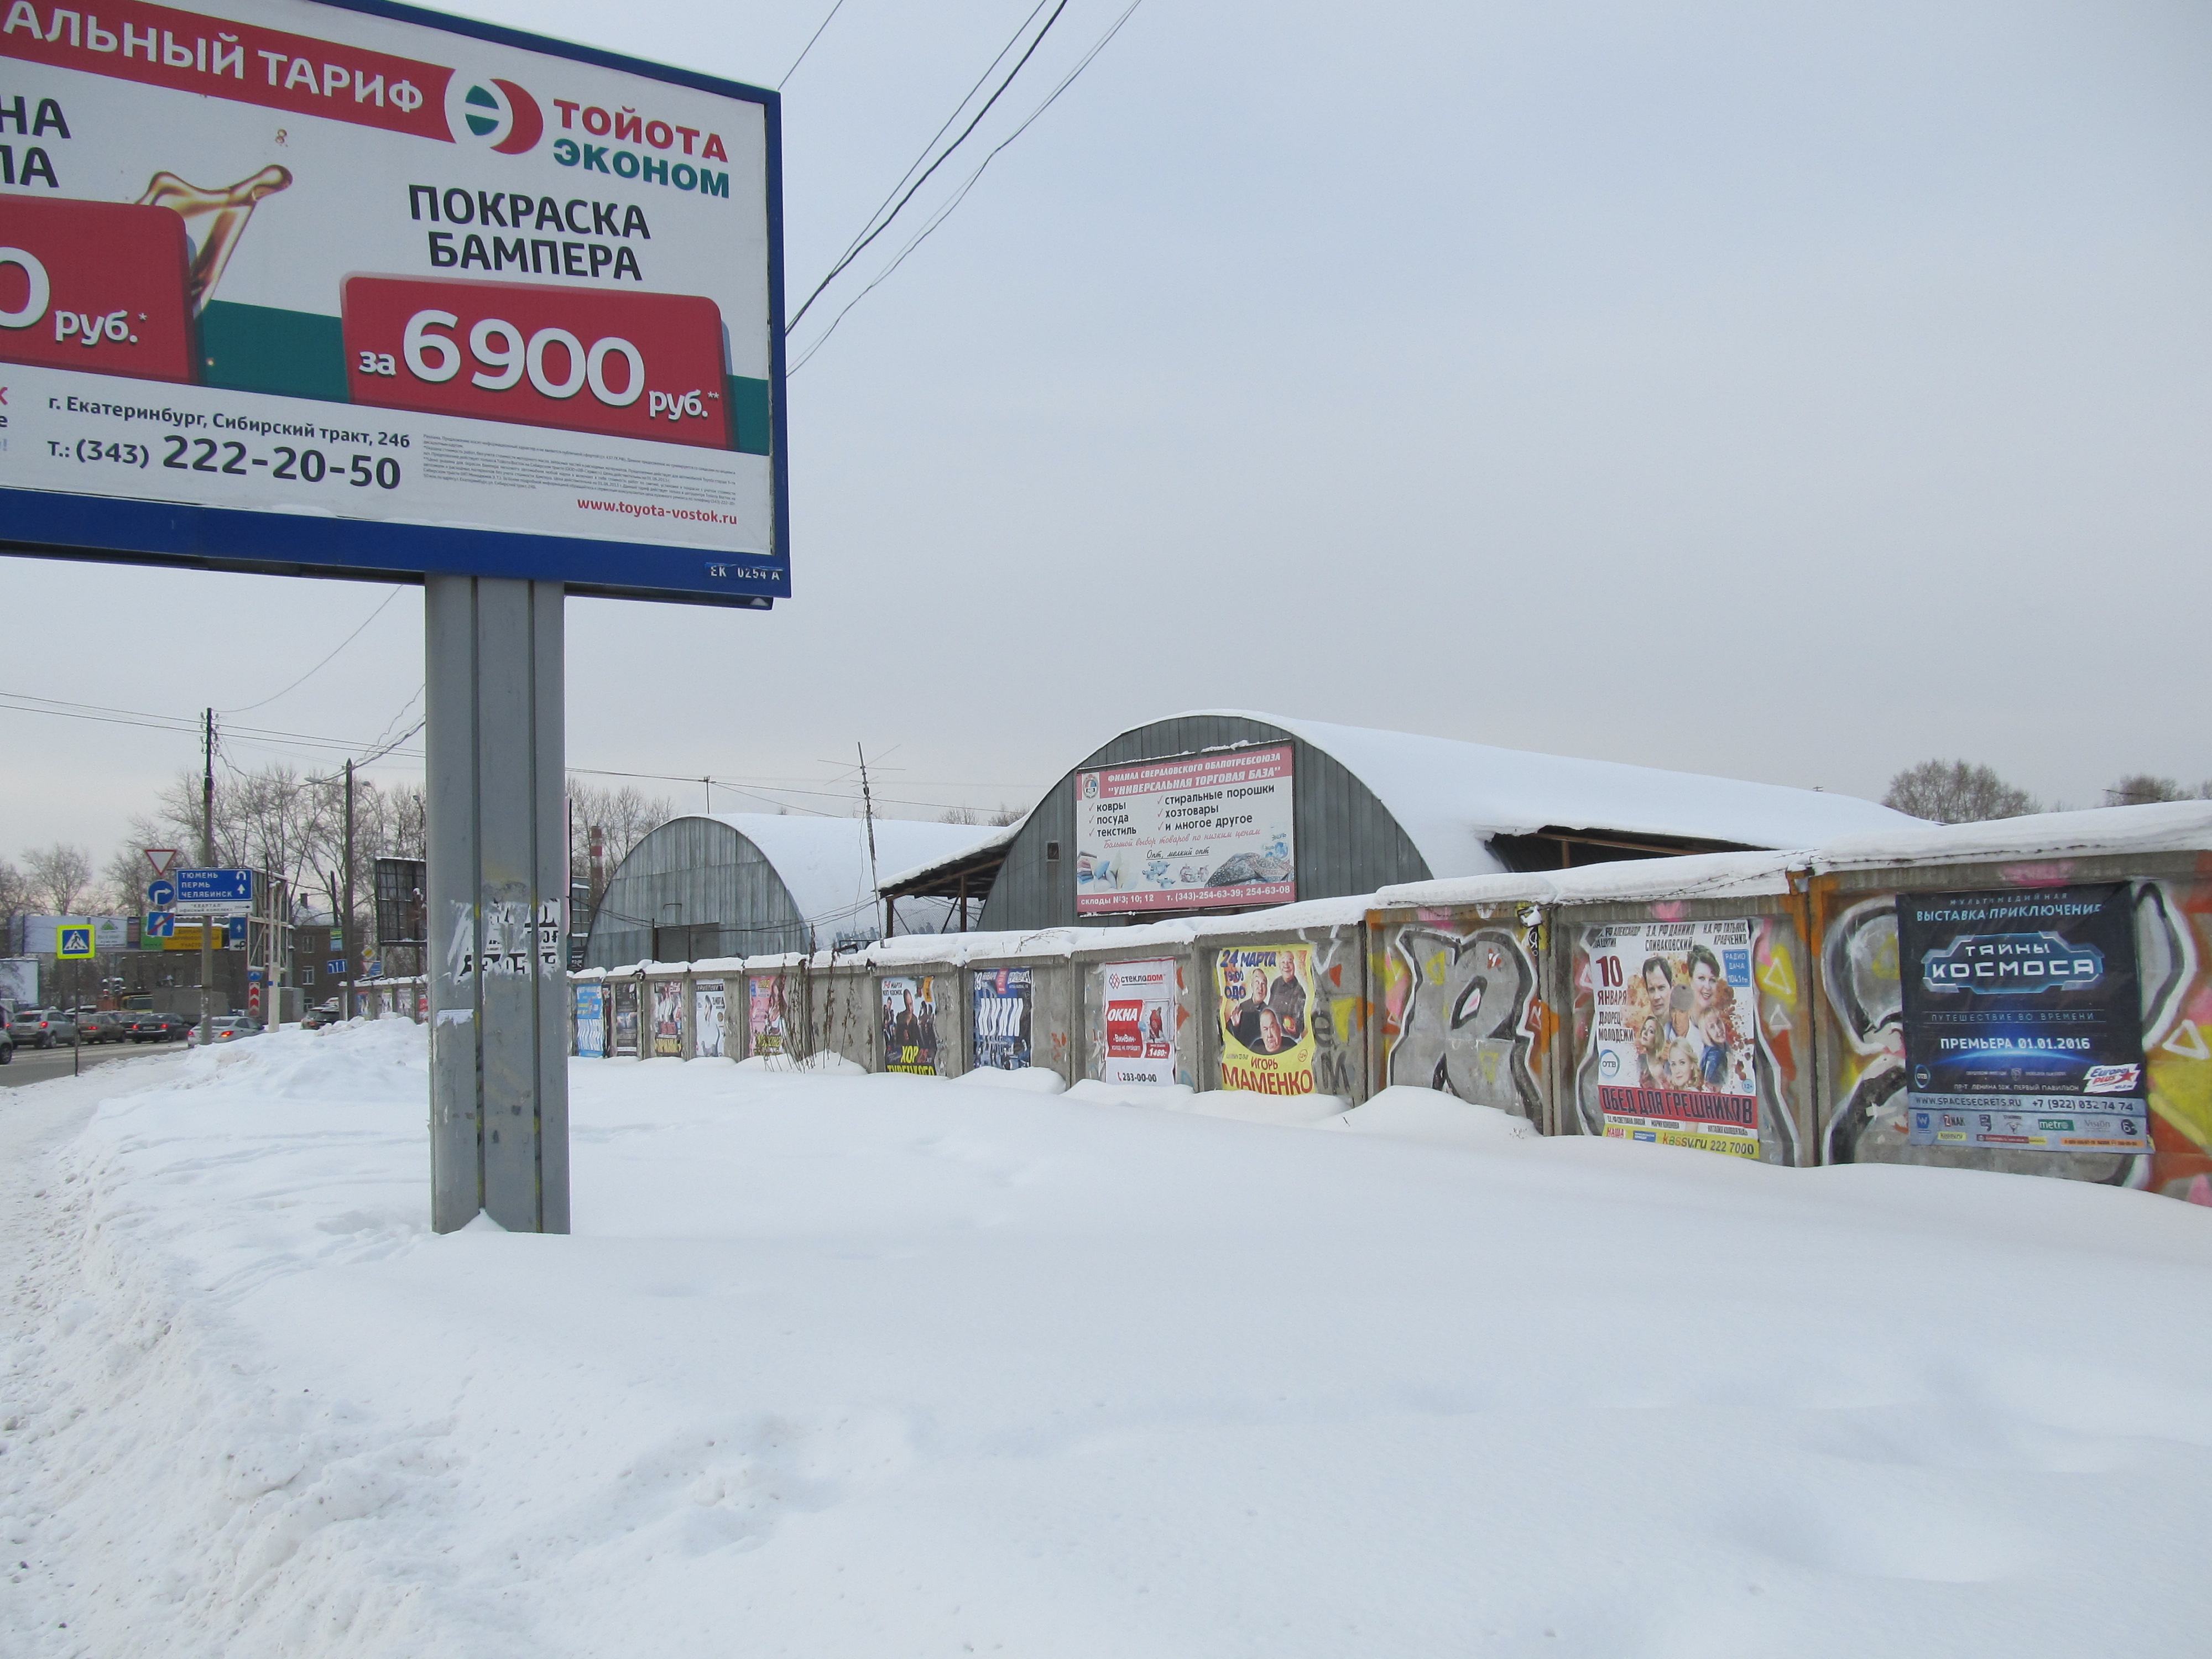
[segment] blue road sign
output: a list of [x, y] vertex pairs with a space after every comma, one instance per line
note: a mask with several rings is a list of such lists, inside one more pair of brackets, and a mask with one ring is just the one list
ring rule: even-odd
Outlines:
[[163, 910], [149, 913], [144, 918], [143, 936], [156, 939], [170, 939], [174, 937], [176, 918], [173, 911]]
[[148, 902], [155, 910], [166, 910], [174, 904], [176, 898], [176, 884], [164, 878], [149, 883], [146, 890]]
[[252, 899], [252, 872], [247, 869], [182, 869], [174, 872], [175, 892], [174, 908], [184, 917], [228, 915], [250, 911]]
[[232, 950], [245, 950], [247, 941], [247, 918], [244, 916], [233, 916], [228, 919], [226, 925], [225, 948]]

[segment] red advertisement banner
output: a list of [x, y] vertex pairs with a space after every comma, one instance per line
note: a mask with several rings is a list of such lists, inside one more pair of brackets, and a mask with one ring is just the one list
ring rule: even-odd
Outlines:
[[[724, 449], [732, 447], [724, 391], [720, 310], [706, 297], [463, 280], [353, 276], [343, 284], [343, 323], [350, 398], [357, 404]], [[528, 237], [519, 234], [512, 241], [526, 261]]]
[[1607, 1117], [1630, 1117], [1729, 1126], [1754, 1133], [1758, 1127], [1758, 1101], [1756, 1096], [1600, 1085], [1600, 1111]]
[[453, 143], [446, 108], [452, 70], [384, 53], [134, 0], [111, 0], [94, 13], [50, 6], [45, 14], [30, 0], [12, 0], [0, 33], [0, 56]]
[[0, 197], [0, 360], [161, 381], [189, 382], [194, 379], [192, 331], [187, 298], [187, 240], [183, 219], [169, 208], [17, 196]]

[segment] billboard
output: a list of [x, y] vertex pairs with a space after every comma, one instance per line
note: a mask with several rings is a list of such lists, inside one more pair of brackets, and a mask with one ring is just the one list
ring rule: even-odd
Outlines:
[[1899, 895], [1897, 903], [1911, 1144], [2051, 1152], [2150, 1152], [2133, 904], [2125, 883], [2008, 891]]
[[130, 918], [122, 916], [25, 915], [19, 918], [19, 950], [25, 955], [57, 955], [62, 943], [60, 936], [62, 930], [91, 928], [93, 949], [101, 952], [129, 949], [131, 938]]
[[1180, 970], [1175, 958], [1154, 958], [1108, 963], [1101, 969], [1104, 1042], [1101, 1080], [1123, 1084], [1176, 1084]]
[[1133, 913], [1153, 914], [1291, 902], [1295, 897], [1292, 749], [1288, 744], [1142, 762], [1079, 773], [1077, 779], [1077, 911], [1081, 915]]
[[0, 36], [9, 66], [0, 201], [0, 356], [9, 390], [0, 485], [10, 548], [201, 565], [249, 561], [381, 580], [441, 571], [561, 581], [580, 592], [762, 606], [789, 591], [784, 527], [779, 106], [775, 94], [466, 20], [315, 0], [222, 0], [192, 9], [125, 0], [93, 12], [12, 0]]
[[939, 1042], [934, 1017], [934, 980], [933, 976], [884, 976], [879, 982], [884, 1061], [886, 1072], [924, 1075], [938, 1075]]
[[39, 963], [35, 957], [0, 957], [0, 1006], [12, 1011], [21, 1007], [39, 1006]]
[[1305, 945], [1224, 949], [1216, 955], [1217, 988], [1221, 1023], [1220, 1087], [1279, 1095], [1309, 1095], [1317, 1092], [1314, 1072], [1315, 1047], [1309, 1015], [1310, 989], [1313, 981], [1312, 946]]
[[973, 975], [973, 1067], [1012, 1070], [1024, 1069], [1032, 1064], [1034, 972], [1027, 967], [976, 971]]
[[584, 984], [574, 988], [575, 1054], [582, 1058], [603, 1058], [606, 1054], [605, 997], [603, 986]]
[[1757, 1010], [1752, 980], [1754, 922], [1747, 918], [1612, 924], [1583, 928], [1595, 1027], [1591, 1037], [1603, 1132], [1607, 1137], [1688, 1146], [1755, 1159], [1760, 1156], [1759, 1110], [1755, 1053]]

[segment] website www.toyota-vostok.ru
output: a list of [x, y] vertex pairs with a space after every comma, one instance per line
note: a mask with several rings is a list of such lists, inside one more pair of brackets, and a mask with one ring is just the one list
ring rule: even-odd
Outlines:
[[580, 509], [641, 517], [664, 518], [695, 522], [734, 525], [740, 523], [739, 515], [708, 509], [665, 507], [654, 504], [645, 504], [578, 498], [576, 505]]

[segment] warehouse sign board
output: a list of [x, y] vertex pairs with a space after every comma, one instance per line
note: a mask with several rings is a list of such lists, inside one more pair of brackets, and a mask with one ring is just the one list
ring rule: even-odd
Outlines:
[[1168, 757], [1084, 771], [1077, 774], [1077, 911], [1081, 915], [1125, 913], [1158, 914], [1290, 902], [1296, 898], [1293, 823], [1293, 749], [1285, 744]]
[[789, 592], [784, 503], [779, 131], [775, 94], [477, 23], [381, 3], [233, 0], [196, 9], [123, 0], [93, 12], [28, 0], [0, 1], [0, 331], [5, 544], [17, 550], [389, 579], [445, 572], [561, 581], [574, 591], [760, 606]]

